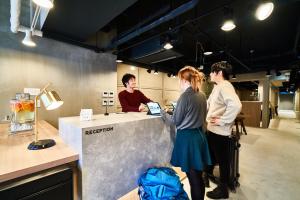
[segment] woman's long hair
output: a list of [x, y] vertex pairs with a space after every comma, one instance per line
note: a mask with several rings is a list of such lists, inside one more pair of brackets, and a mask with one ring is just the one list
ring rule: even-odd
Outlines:
[[192, 87], [195, 92], [199, 92], [201, 90], [202, 82], [204, 81], [205, 77], [205, 75], [201, 72], [200, 72], [193, 67], [191, 66], [185, 66], [185, 67], [181, 69], [178, 73], [178, 76], [180, 80], [184, 80], [189, 81]]

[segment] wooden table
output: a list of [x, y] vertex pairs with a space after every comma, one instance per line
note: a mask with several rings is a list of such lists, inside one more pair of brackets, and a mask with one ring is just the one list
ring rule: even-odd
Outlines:
[[28, 150], [27, 147], [34, 139], [33, 131], [29, 131], [15, 134], [9, 134], [9, 128], [8, 124], [0, 124], [0, 183], [30, 174], [55, 167], [76, 161], [79, 158], [77, 153], [76, 153], [62, 141], [58, 134], [58, 130], [45, 121], [41, 121], [38, 123], [39, 133], [39, 139], [53, 139], [56, 141], [56, 145], [50, 148], [39, 150]]

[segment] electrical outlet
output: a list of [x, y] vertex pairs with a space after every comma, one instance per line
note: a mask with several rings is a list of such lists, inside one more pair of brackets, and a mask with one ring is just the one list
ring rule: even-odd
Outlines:
[[104, 99], [102, 101], [102, 105], [104, 106], [109, 105], [108, 102], [108, 100]]
[[112, 98], [114, 97], [114, 91], [109, 91], [109, 97]]
[[109, 92], [105, 91], [102, 92], [102, 97], [108, 97], [109, 96]]
[[114, 105], [114, 101], [115, 100], [111, 99], [107, 101], [109, 101], [109, 104], [107, 105], [112, 106]]

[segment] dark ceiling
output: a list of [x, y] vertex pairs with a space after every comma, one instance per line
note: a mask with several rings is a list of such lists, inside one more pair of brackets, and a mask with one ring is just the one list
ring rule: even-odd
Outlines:
[[[210, 50], [214, 52], [211, 56], [204, 56], [204, 71], [208, 72], [211, 64], [220, 60], [228, 60], [234, 67], [234, 73], [241, 73], [261, 71], [269, 69], [290, 69], [299, 68], [300, 54], [300, 44], [299, 40], [300, 34], [300, 0], [273, 0], [275, 6], [272, 15], [264, 21], [255, 20], [254, 13], [259, 1], [255, 0], [248, 1], [244, 0], [178, 0], [174, 1], [166, 0], [142, 0], [138, 1], [132, 0], [107, 1], [91, 0], [87, 1], [73, 0], [65, 0], [63, 1], [55, 1], [55, 8], [50, 11], [43, 28], [45, 36], [88, 48], [100, 52], [106, 51], [113, 52], [126, 61], [168, 72], [175, 72], [185, 65], [199, 66], [201, 58], [201, 49], [205, 51]], [[219, 29], [224, 19], [224, 11], [232, 9], [236, 27], [232, 32], [225, 32]], [[196, 2], [195, 6], [179, 15], [156, 26], [153, 25], [179, 7], [187, 4], [191, 5]], [[172, 41], [174, 47], [171, 51], [162, 49], [162, 42], [168, 38]], [[153, 26], [146, 31], [142, 32], [151, 22]], [[196, 46], [198, 50], [196, 57]]]

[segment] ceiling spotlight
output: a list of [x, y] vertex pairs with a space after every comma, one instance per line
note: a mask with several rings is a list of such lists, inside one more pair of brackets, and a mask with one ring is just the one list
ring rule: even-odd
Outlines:
[[133, 71], [137, 69], [136, 68], [135, 66], [131, 66], [130, 69], [131, 70]]
[[22, 41], [23, 44], [27, 46], [34, 47], [36, 46], [36, 44], [32, 39], [31, 35], [31, 31], [30, 30], [26, 30], [24, 39]]
[[116, 62], [118, 63], [122, 63], [123, 61], [124, 60], [117, 59]]
[[154, 74], [157, 75], [158, 75], [158, 71], [159, 70], [155, 69]]
[[256, 11], [255, 15], [257, 19], [262, 21], [263, 20], [264, 20], [270, 16], [274, 8], [274, 4], [271, 2], [266, 2], [259, 5], [259, 6], [256, 10]]
[[169, 42], [168, 42], [164, 44], [163, 48], [167, 50], [174, 48], [173, 47], [173, 45]]
[[203, 52], [205, 53], [203, 54], [207, 56], [212, 54], [214, 53], [210, 51], [205, 51], [207, 52]]
[[233, 30], [236, 26], [233, 20], [229, 20], [225, 21], [221, 28], [223, 31], [229, 31]]
[[147, 72], [150, 73], [151, 73], [151, 69], [147, 69]]
[[169, 73], [166, 75], [169, 77], [171, 77], [171, 74]]
[[171, 74], [172, 79], [173, 78], [175, 78], [177, 77], [173, 74]]
[[232, 79], [236, 79], [236, 75], [234, 73], [232, 76]]
[[33, 2], [37, 4], [39, 6], [50, 9], [53, 8], [53, 2], [50, 0], [33, 0]]

